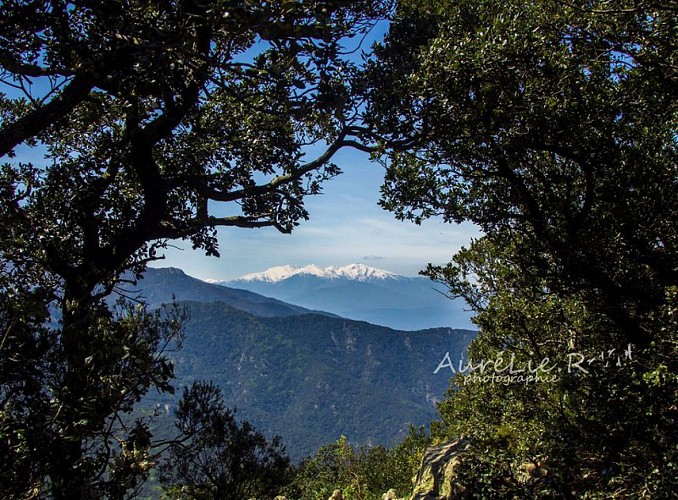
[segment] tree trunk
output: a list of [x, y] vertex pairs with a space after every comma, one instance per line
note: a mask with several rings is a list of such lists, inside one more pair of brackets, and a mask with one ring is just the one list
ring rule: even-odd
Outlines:
[[84, 439], [93, 424], [87, 402], [91, 395], [88, 390], [88, 369], [85, 358], [90, 355], [91, 291], [94, 287], [73, 287], [67, 286], [62, 303], [62, 336], [61, 341], [65, 362], [65, 371], [59, 387], [55, 388], [58, 404], [54, 417], [56, 440], [50, 475], [52, 495], [55, 500], [95, 498], [92, 488], [93, 479], [91, 466], [88, 466], [84, 451]]

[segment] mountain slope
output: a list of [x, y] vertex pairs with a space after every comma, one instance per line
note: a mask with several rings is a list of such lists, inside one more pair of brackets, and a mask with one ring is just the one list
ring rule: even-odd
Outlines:
[[150, 307], [156, 307], [173, 301], [220, 302], [257, 316], [285, 316], [303, 314], [314, 312], [306, 308], [286, 303], [276, 299], [263, 296], [249, 291], [211, 284], [189, 276], [179, 269], [173, 268], [148, 268], [143, 278], [136, 285], [128, 284], [122, 287], [125, 291], [126, 295], [143, 299]]
[[471, 315], [462, 299], [450, 300], [428, 279], [420, 277], [413, 278], [398, 276], [390, 272], [358, 264], [348, 266], [322, 268], [312, 265], [303, 267], [285, 266], [275, 267], [263, 272], [246, 275], [236, 279], [218, 283], [225, 286], [251, 291], [306, 308], [327, 311], [344, 317], [368, 322], [402, 330], [416, 330], [436, 327], [475, 328], [470, 321]]
[[[403, 332], [359, 321], [348, 320], [324, 313], [316, 313], [250, 292], [202, 282], [176, 269], [150, 269], [137, 286], [128, 286], [128, 294], [145, 297], [152, 307], [175, 299], [190, 308], [183, 350], [174, 353], [177, 396], [150, 394], [144, 399], [147, 404], [167, 409], [160, 432], [171, 432], [170, 415], [183, 386], [195, 380], [211, 380], [222, 387], [227, 405], [237, 408], [239, 418], [249, 420], [269, 436], [281, 434], [292, 457], [298, 460], [344, 434], [354, 443], [395, 444], [407, 431], [409, 424], [426, 424], [436, 418], [435, 402], [442, 397], [449, 384], [449, 371], [433, 372], [447, 352], [457, 360], [476, 332], [443, 328], [413, 332]], [[301, 279], [297, 292], [307, 285], [308, 290], [331, 305], [339, 289], [365, 297], [370, 294], [373, 305], [384, 298], [378, 283], [391, 281], [390, 297], [402, 294], [399, 300], [408, 300], [410, 285], [407, 278], [374, 275], [355, 268], [352, 277], [338, 276], [331, 281], [316, 275], [317, 282], [310, 282], [298, 273], [286, 281]], [[364, 275], [364, 282], [353, 279]]]
[[[191, 314], [183, 350], [175, 354], [177, 387], [199, 379], [210, 379], [222, 387], [227, 404], [238, 409], [239, 418], [248, 419], [268, 435], [280, 434], [294, 459], [316, 452], [318, 447], [345, 435], [351, 442], [392, 445], [407, 432], [409, 424], [426, 424], [436, 417], [435, 402], [441, 399], [449, 384], [449, 371], [432, 374], [447, 352], [457, 360], [475, 334], [471, 331], [439, 329], [416, 332], [402, 332], [365, 323], [313, 314], [278, 317], [256, 317], [221, 303], [204, 303], [188, 302]], [[176, 399], [151, 395], [148, 400], [159, 405], [173, 405]]]

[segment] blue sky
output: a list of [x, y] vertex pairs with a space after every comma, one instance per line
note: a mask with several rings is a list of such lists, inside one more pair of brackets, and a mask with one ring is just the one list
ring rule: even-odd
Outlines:
[[[165, 253], [166, 258], [154, 264], [154, 267], [178, 267], [188, 274], [203, 279], [227, 279], [279, 265], [300, 265], [315, 264], [323, 267], [356, 263], [362, 263], [407, 276], [414, 276], [429, 263], [442, 264], [448, 262], [454, 253], [481, 233], [471, 224], [457, 225], [445, 224], [440, 220], [428, 220], [419, 227], [409, 222], [400, 222], [377, 205], [384, 172], [379, 164], [370, 162], [367, 154], [351, 149], [343, 149], [333, 159], [345, 171], [342, 175], [327, 182], [322, 195], [306, 198], [306, 206], [310, 214], [310, 220], [302, 223], [291, 235], [285, 235], [272, 228], [256, 229], [222, 228], [218, 233], [221, 258], [206, 257], [203, 252], [192, 250], [190, 243], [177, 241]], [[38, 164], [44, 161], [44, 149], [24, 146], [17, 148], [18, 158]], [[366, 50], [376, 41], [381, 39], [389, 24], [380, 21], [363, 41], [361, 46]], [[5, 87], [0, 89], [11, 95], [17, 92]], [[361, 56], [357, 50], [351, 57], [357, 59]]]
[[[441, 219], [431, 219], [418, 226], [410, 222], [397, 221], [393, 215], [377, 206], [384, 173], [383, 166], [370, 161], [367, 154], [347, 147], [336, 154], [334, 160], [343, 170], [342, 174], [324, 184], [323, 195], [306, 197], [306, 206], [310, 214], [310, 220], [303, 222], [289, 235], [283, 234], [272, 228], [253, 229], [221, 228], [218, 233], [221, 258], [205, 257], [204, 252], [192, 250], [190, 243], [175, 240], [165, 254], [166, 258], [153, 264], [154, 267], [176, 267], [197, 278], [223, 280], [281, 265], [300, 265], [315, 264], [323, 267], [362, 263], [406, 276], [414, 276], [429, 263], [446, 264], [454, 253], [481, 234], [472, 224], [444, 224]], [[45, 152], [39, 148], [22, 147], [17, 149], [18, 156], [24, 161], [40, 163]]]
[[409, 222], [401, 222], [377, 205], [384, 172], [383, 167], [369, 160], [368, 155], [352, 149], [344, 149], [334, 159], [345, 173], [327, 182], [322, 195], [306, 198], [306, 204], [311, 220], [302, 223], [290, 236], [271, 228], [257, 229], [223, 228], [218, 231], [221, 258], [205, 257], [204, 253], [192, 250], [189, 243], [175, 242], [177, 247], [166, 251], [166, 259], [156, 263], [156, 267], [178, 267], [190, 275], [203, 279], [227, 279], [279, 265], [297, 265], [316, 264], [320, 266], [341, 265], [360, 263], [385, 269], [406, 276], [414, 276], [429, 263], [443, 264], [449, 261], [454, 252], [480, 234], [477, 228], [469, 224], [456, 225], [443, 223], [440, 219], [430, 220], [419, 226]]
[[[166, 259], [154, 265], [158, 267], [177, 267], [198, 278], [223, 280], [281, 265], [300, 265], [315, 264], [323, 267], [356, 263], [362, 263], [406, 276], [414, 276], [429, 263], [446, 264], [454, 253], [481, 233], [471, 224], [456, 225], [446, 224], [439, 220], [429, 220], [418, 226], [410, 222], [401, 222], [378, 206], [380, 187], [383, 181], [384, 171], [380, 165], [369, 161], [369, 155], [353, 149], [343, 149], [333, 159], [343, 169], [343, 174], [327, 182], [321, 195], [306, 198], [306, 206], [310, 214], [310, 220], [302, 223], [291, 235], [282, 234], [272, 228], [256, 229], [222, 228], [218, 233], [221, 258], [205, 257], [204, 253], [192, 250], [189, 243], [175, 242], [176, 247], [166, 251]], [[367, 37], [361, 40], [361, 47], [368, 51], [373, 43], [382, 39], [389, 23], [383, 21], [376, 24]], [[357, 61], [360, 56], [358, 51], [352, 55]]]

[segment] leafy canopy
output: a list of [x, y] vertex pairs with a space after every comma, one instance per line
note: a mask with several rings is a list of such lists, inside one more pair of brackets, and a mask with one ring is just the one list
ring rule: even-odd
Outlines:
[[[678, 206], [676, 64], [676, 8], [669, 4], [611, 0], [588, 2], [442, 1], [404, 1], [372, 67], [368, 116], [387, 171], [382, 204], [401, 218], [418, 222], [436, 215], [454, 223], [468, 219], [481, 227], [485, 235], [457, 254], [447, 267], [429, 267], [426, 274], [448, 285], [452, 295], [465, 297], [478, 313], [475, 320], [481, 330], [469, 353], [476, 360], [515, 359], [515, 367], [537, 366], [545, 357], [567, 369], [568, 354], [611, 358], [585, 372], [564, 370], [553, 383], [493, 383], [459, 375], [440, 409], [442, 420], [433, 436], [439, 440], [461, 435], [472, 437], [473, 449], [461, 461], [456, 478], [478, 498], [533, 497], [670, 497], [676, 489], [676, 413], [678, 346], [674, 313], [678, 280]], [[631, 344], [631, 359], [622, 353]]]
[[380, 498], [391, 489], [401, 496], [407, 496], [412, 488], [412, 479], [415, 475], [426, 447], [431, 442], [424, 428], [411, 426], [408, 435], [395, 447], [388, 449], [381, 446], [354, 448], [343, 436], [335, 442], [320, 448], [315, 456], [303, 460], [295, 472], [293, 481], [286, 491], [288, 497], [304, 500], [314, 500], [318, 498], [327, 498], [337, 490], [342, 491], [342, 497], [347, 500], [363, 500]]
[[387, 156], [388, 168], [383, 204], [401, 217], [418, 221], [437, 214], [450, 221], [471, 220], [487, 234], [506, 233], [522, 246], [520, 257], [546, 280], [549, 288], [564, 293], [582, 292], [599, 305], [632, 342], [645, 345], [653, 335], [641, 319], [664, 302], [664, 288], [678, 281], [675, 261], [677, 236], [674, 216], [678, 202], [676, 167], [676, 136], [675, 9], [668, 6], [640, 7], [624, 2], [502, 2], [433, 2], [403, 2], [384, 46], [377, 50], [369, 112]]
[[[151, 386], [168, 391], [173, 369], [160, 351], [181, 329], [182, 315], [161, 316], [128, 305], [112, 312], [106, 299], [122, 281], [137, 278], [148, 262], [157, 259], [169, 239], [184, 238], [210, 255], [218, 255], [215, 233], [217, 226], [257, 227], [270, 226], [287, 233], [308, 215], [303, 205], [304, 195], [319, 193], [321, 182], [339, 173], [330, 160], [340, 147], [353, 145], [358, 108], [355, 85], [359, 69], [348, 54], [388, 8], [387, 2], [329, 0], [304, 2], [96, 0], [72, 1], [8, 0], [0, 11], [0, 268], [1, 377], [0, 452], [3, 458], [2, 485], [18, 497], [47, 492], [56, 498], [122, 497], [148, 474], [150, 449], [146, 439], [136, 447], [127, 444], [148, 431], [145, 422], [133, 427], [122, 417]], [[321, 150], [315, 158], [306, 153]]]
[[237, 423], [234, 412], [226, 408], [219, 388], [209, 383], [195, 383], [189, 388], [185, 388], [176, 415], [179, 436], [170, 446], [166, 459], [160, 468], [160, 479], [165, 485], [166, 492], [173, 498], [206, 499], [241, 498], [273, 498], [278, 490], [289, 481], [290, 462], [278, 437], [269, 442], [247, 422]]

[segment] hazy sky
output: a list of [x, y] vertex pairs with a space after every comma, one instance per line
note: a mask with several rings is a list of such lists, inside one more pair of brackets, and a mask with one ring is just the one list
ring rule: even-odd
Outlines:
[[248, 273], [262, 271], [272, 266], [317, 264], [322, 267], [355, 263], [362, 263], [408, 276], [414, 276], [430, 262], [440, 264], [447, 263], [454, 252], [480, 234], [474, 226], [445, 224], [438, 220], [430, 220], [419, 226], [409, 222], [400, 222], [377, 205], [384, 172], [380, 165], [370, 162], [366, 154], [350, 149], [341, 151], [334, 159], [345, 173], [327, 182], [322, 195], [306, 198], [306, 204], [311, 220], [302, 223], [291, 235], [282, 234], [273, 228], [253, 229], [227, 228], [219, 230], [220, 258], [205, 257], [204, 253], [192, 250], [189, 244], [176, 243], [182, 248], [167, 250], [166, 259], [154, 265], [161, 267], [178, 267], [193, 276], [203, 279], [229, 279]]

